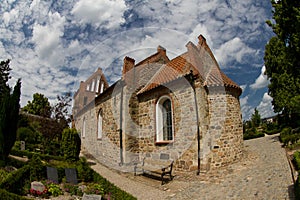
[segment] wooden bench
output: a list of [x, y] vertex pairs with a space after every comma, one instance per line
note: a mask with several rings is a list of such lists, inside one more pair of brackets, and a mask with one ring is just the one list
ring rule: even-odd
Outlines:
[[153, 159], [149, 157], [145, 157], [142, 161], [143, 162], [135, 164], [134, 169], [134, 175], [136, 175], [137, 168], [138, 169], [142, 169], [143, 175], [145, 172], [145, 171], [157, 174], [160, 174], [161, 176], [162, 186], [164, 182], [164, 176], [168, 174], [169, 174], [171, 181], [173, 178], [172, 176], [173, 160], [167, 160], [157, 159]]

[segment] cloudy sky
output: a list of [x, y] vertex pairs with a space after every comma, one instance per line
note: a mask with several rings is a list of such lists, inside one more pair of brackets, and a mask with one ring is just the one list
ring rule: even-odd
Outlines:
[[263, 118], [274, 115], [271, 104], [272, 99], [267, 93], [268, 80], [264, 74], [265, 68], [263, 58], [265, 45], [273, 35], [272, 30], [266, 25], [265, 21], [272, 18], [271, 3], [267, 0], [249, 0], [245, 1], [231, 0], [152, 0], [146, 1], [116, 0], [44, 0], [2, 0], [0, 7], [0, 60], [11, 59], [12, 77], [10, 84], [12, 87], [17, 78], [22, 78], [22, 91], [21, 106], [26, 105], [27, 101], [32, 99], [32, 95], [37, 92], [45, 95], [53, 102], [58, 94], [69, 91], [73, 92], [77, 89], [79, 80], [84, 80], [100, 66], [111, 84], [120, 77], [123, 57], [127, 55], [135, 58], [136, 62], [155, 52], [158, 45], [165, 47], [170, 58], [187, 51], [185, 46], [189, 40], [197, 44], [197, 37], [200, 33], [205, 37], [223, 71], [243, 88], [243, 93], [240, 99], [244, 119], [248, 119], [256, 106]]

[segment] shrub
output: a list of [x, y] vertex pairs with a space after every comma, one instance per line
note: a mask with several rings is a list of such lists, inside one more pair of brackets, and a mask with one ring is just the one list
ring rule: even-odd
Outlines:
[[298, 177], [294, 185], [294, 187], [295, 199], [300, 199], [300, 185], [299, 174]]
[[27, 162], [16, 159], [12, 157], [8, 157], [7, 163], [6, 164], [10, 166], [13, 166], [17, 168], [20, 168], [26, 165]]
[[300, 168], [300, 152], [298, 151], [296, 151], [293, 155], [293, 162], [297, 170], [299, 170]]
[[63, 187], [63, 190], [66, 192], [70, 193], [72, 197], [72, 195], [82, 196], [83, 194], [83, 192], [80, 188], [80, 186], [69, 184], [65, 183]]
[[285, 127], [287, 128], [283, 128], [280, 134], [280, 141], [284, 144], [282, 145], [287, 146], [291, 140], [291, 128], [289, 127]]
[[264, 137], [264, 133], [257, 131], [255, 127], [253, 127], [248, 129], [247, 129], [243, 135], [243, 139], [245, 140], [257, 138], [262, 137]]
[[90, 183], [84, 191], [87, 194], [93, 194], [102, 195], [103, 197], [104, 193], [104, 189], [102, 185], [98, 183], [92, 183], [91, 185]]
[[27, 191], [25, 191], [24, 192], [23, 187], [28, 180], [30, 176], [30, 169], [29, 165], [25, 165], [25, 166], [17, 170], [10, 173], [9, 174], [5, 180], [0, 183], [0, 188], [2, 188], [12, 193], [18, 194], [21, 195], [26, 194]]
[[93, 180], [93, 172], [91, 168], [89, 167], [88, 163], [87, 163], [85, 158], [80, 158], [80, 160], [76, 163], [76, 167], [78, 175], [78, 178], [83, 181], [85, 182], [89, 182]]
[[45, 178], [46, 178], [46, 168], [43, 164], [39, 156], [40, 155], [35, 154], [29, 162], [30, 172], [30, 181], [41, 180]]
[[35, 144], [39, 142], [42, 136], [39, 132], [35, 131], [28, 127], [20, 127], [19, 129], [18, 127], [17, 134], [17, 140], [23, 141], [22, 140], [29, 144]]
[[28, 198], [23, 197], [16, 194], [11, 193], [3, 189], [0, 189], [0, 195], [1, 199], [14, 200], [28, 200]]
[[62, 134], [61, 149], [62, 153], [66, 160], [72, 161], [76, 161], [79, 160], [80, 149], [81, 147], [81, 141], [78, 133], [75, 129], [65, 128]]
[[5, 171], [7, 170], [1, 169], [0, 170], [0, 183], [6, 179], [8, 177], [9, 173], [10, 172]]
[[47, 184], [46, 186], [48, 190], [48, 191], [52, 196], [56, 197], [63, 194], [62, 190], [61, 190], [60, 186], [54, 183], [49, 183], [51, 184]]
[[31, 152], [26, 150], [22, 151], [18, 150], [12, 150], [11, 153], [13, 155], [22, 157], [25, 156], [29, 158], [30, 160], [34, 155], [38, 155], [41, 159], [49, 161], [50, 160], [58, 160], [62, 161], [66, 159], [65, 158], [61, 156], [48, 155], [34, 152]]
[[101, 176], [92, 169], [93, 173], [93, 182], [101, 184], [102, 188], [103, 186], [104, 194], [109, 194], [109, 196], [113, 199], [124, 199], [131, 200], [137, 199], [130, 194], [124, 191], [117, 187], [113, 184], [111, 183], [106, 179]]

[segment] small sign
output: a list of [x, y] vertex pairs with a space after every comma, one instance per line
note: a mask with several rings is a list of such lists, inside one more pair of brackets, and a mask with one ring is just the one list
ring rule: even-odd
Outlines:
[[78, 183], [76, 169], [74, 168], [65, 168], [66, 180], [68, 183], [76, 184]]
[[50, 167], [47, 166], [47, 179], [54, 182], [55, 183], [59, 183], [58, 176], [58, 172], [56, 168]]
[[23, 151], [25, 150], [25, 141], [21, 141], [21, 143], [20, 147], [21, 145], [20, 150]]
[[82, 196], [82, 200], [101, 200], [102, 196], [100, 195], [91, 194], [89, 195], [84, 193], [83, 198]]

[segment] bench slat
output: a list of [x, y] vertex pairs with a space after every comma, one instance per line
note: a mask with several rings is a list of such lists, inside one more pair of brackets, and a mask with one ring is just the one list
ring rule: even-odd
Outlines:
[[171, 181], [172, 180], [172, 176], [173, 160], [157, 160], [150, 158], [145, 157], [143, 160], [144, 161], [140, 164], [136, 164], [134, 170], [136, 176], [136, 169], [138, 168], [143, 169], [143, 173], [145, 171], [153, 172], [154, 173], [161, 174], [162, 183], [163, 185], [163, 176], [167, 174], [171, 175], [170, 176]]

